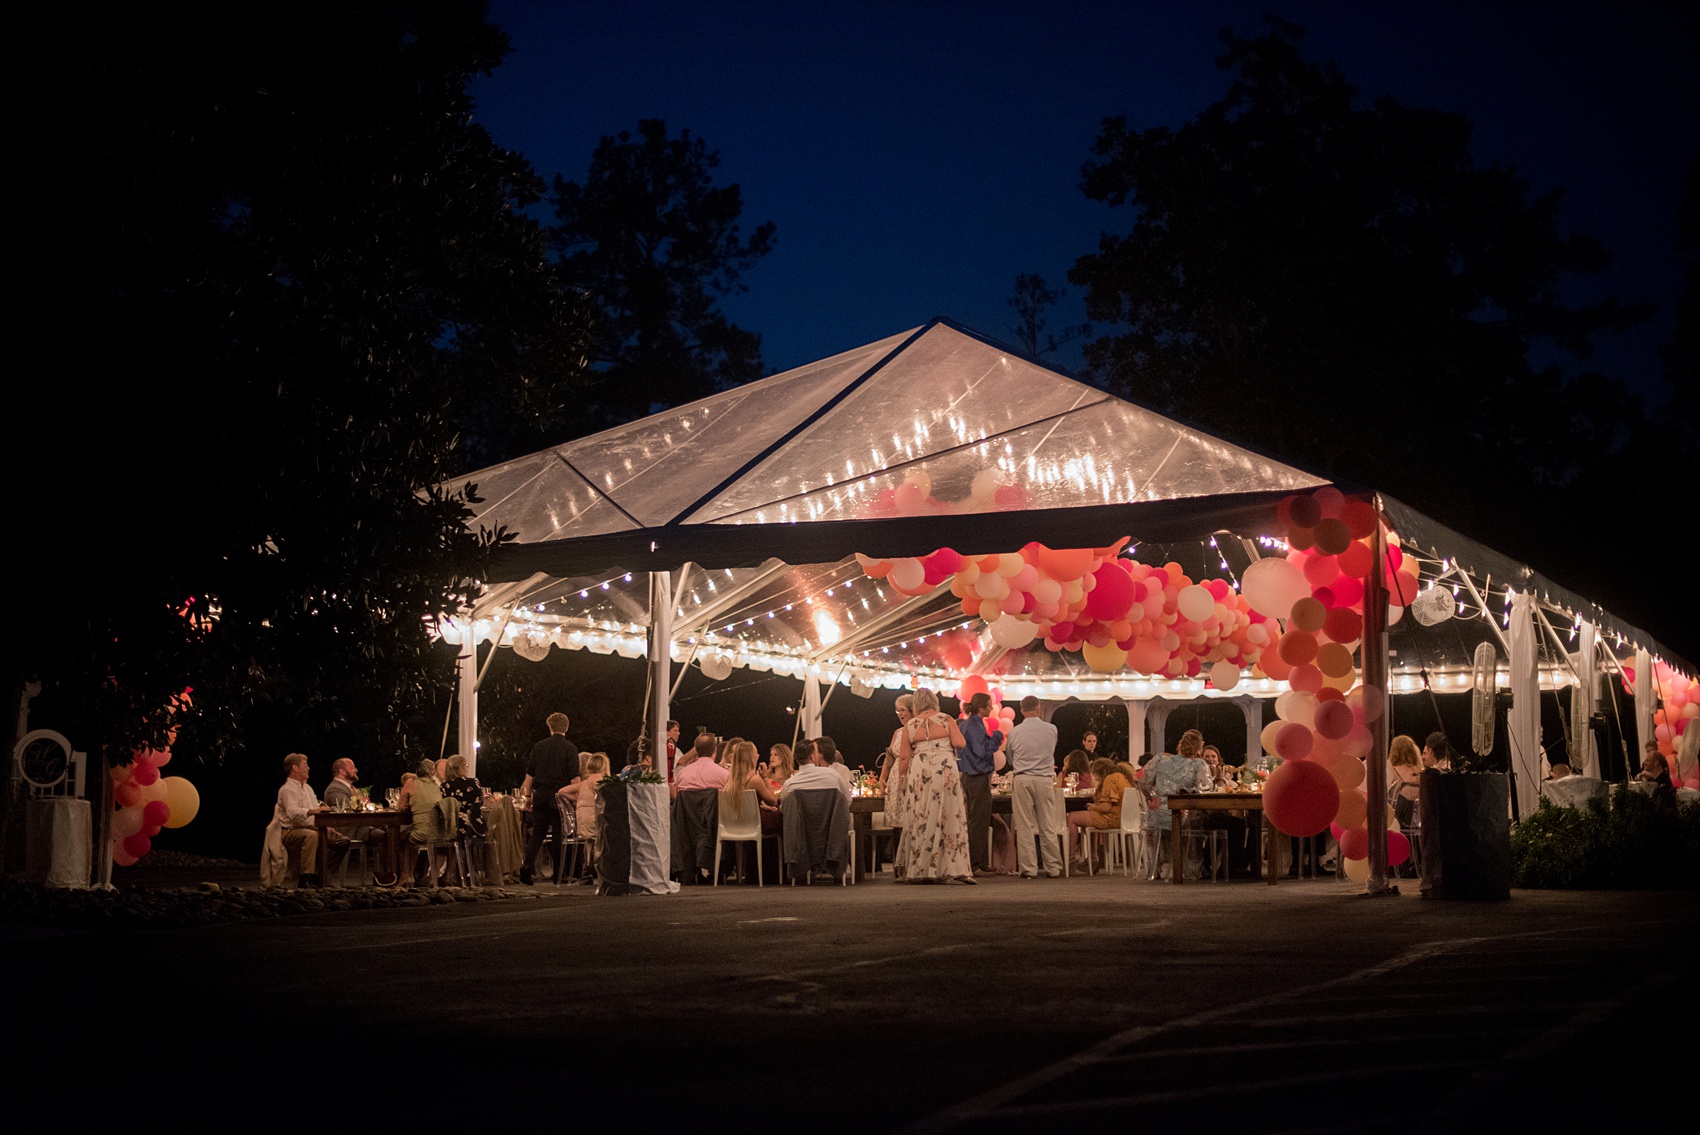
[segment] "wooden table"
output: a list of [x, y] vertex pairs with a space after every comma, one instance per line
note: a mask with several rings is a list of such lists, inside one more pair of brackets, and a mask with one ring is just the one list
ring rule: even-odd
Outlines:
[[[1169, 795], [1166, 800], [1171, 813], [1171, 881], [1178, 886], [1184, 883], [1184, 858], [1182, 848], [1182, 833], [1184, 813], [1188, 811], [1263, 811], [1264, 806], [1262, 793], [1219, 792], [1179, 793]], [[1281, 839], [1280, 834], [1271, 830], [1269, 834], [1269, 852], [1266, 872], [1268, 885], [1275, 886], [1281, 869]]]
[[[872, 816], [885, 811], [886, 799], [882, 796], [853, 796], [850, 808], [853, 828], [856, 834], [858, 851], [854, 868], [856, 882], [862, 881], [864, 874], [862, 863], [863, 847], [872, 850]], [[994, 793], [991, 800], [991, 810], [994, 815], [1013, 815], [1013, 793]], [[1065, 811], [1083, 810], [1092, 800], [1092, 791], [1065, 794]]]
[[400, 861], [399, 849], [400, 833], [413, 822], [411, 813], [396, 810], [360, 811], [343, 811], [321, 810], [314, 813], [315, 826], [320, 833], [317, 855], [317, 873], [322, 881], [328, 881], [327, 871], [330, 840], [327, 834], [332, 830], [353, 830], [374, 827], [383, 829], [387, 869], [394, 870]]

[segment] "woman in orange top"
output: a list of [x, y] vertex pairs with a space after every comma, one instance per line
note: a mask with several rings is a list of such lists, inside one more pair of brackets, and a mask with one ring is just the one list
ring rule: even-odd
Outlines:
[[1092, 762], [1091, 770], [1096, 786], [1093, 800], [1085, 810], [1068, 813], [1069, 844], [1076, 866], [1084, 871], [1086, 865], [1081, 851], [1079, 831], [1084, 828], [1117, 829], [1121, 826], [1122, 797], [1131, 786], [1131, 779], [1113, 762], [1102, 757]]

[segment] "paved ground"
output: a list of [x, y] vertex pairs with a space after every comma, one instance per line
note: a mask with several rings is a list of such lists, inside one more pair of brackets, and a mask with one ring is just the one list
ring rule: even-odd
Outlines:
[[1655, 1054], [1689, 1050], [1671, 1034], [1695, 1022], [1694, 956], [1700, 913], [1694, 894], [1522, 893], [1493, 905], [1363, 898], [1335, 882], [1174, 886], [1102, 877], [1056, 881], [987, 880], [977, 887], [721, 888], [658, 898], [597, 899], [583, 887], [493, 903], [304, 916], [235, 925], [116, 935], [14, 931], [1, 947], [26, 1045], [19, 1084], [61, 1083], [90, 1051], [132, 1054], [85, 1084], [86, 1096], [128, 1115], [154, 1086], [183, 1086], [172, 1117], [244, 1118], [268, 1127], [332, 1101], [340, 1119], [393, 1120], [395, 1099], [430, 1100], [432, 1130], [461, 1114], [506, 1122], [538, 1109], [572, 1129], [606, 1112], [648, 1126], [725, 1130], [969, 1132], [1158, 1130], [1349, 1131], [1445, 1130], [1447, 1124], [1510, 1120], [1510, 1128], [1625, 1120], [1671, 1125], [1655, 1101], [1677, 1070]]

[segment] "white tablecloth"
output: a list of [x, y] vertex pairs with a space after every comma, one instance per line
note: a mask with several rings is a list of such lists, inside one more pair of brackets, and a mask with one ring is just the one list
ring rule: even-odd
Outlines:
[[1544, 798], [1561, 807], [1580, 808], [1590, 799], [1606, 797], [1607, 791], [1604, 782], [1598, 778], [1573, 776], [1554, 780], [1542, 781], [1541, 792]]
[[31, 882], [66, 888], [86, 888], [89, 882], [92, 847], [92, 817], [89, 801], [68, 797], [30, 799], [26, 806], [26, 878]]

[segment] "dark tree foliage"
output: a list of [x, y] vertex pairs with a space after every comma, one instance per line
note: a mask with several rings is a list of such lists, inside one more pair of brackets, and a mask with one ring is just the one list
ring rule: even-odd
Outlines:
[[602, 313], [593, 354], [598, 379], [594, 400], [604, 425], [648, 414], [653, 406], [683, 403], [764, 376], [759, 335], [731, 323], [717, 305], [721, 297], [746, 291], [741, 275], [773, 249], [774, 224], [764, 222], [744, 237], [739, 224], [743, 206], [739, 185], [713, 185], [720, 157], [686, 129], [670, 138], [664, 120], [643, 120], [635, 137], [626, 131], [603, 138], [595, 150], [584, 185], [556, 176], [553, 201], [560, 224], [554, 234], [564, 275]]
[[427, 620], [465, 595], [494, 537], [465, 531], [466, 500], [431, 488], [484, 454], [526, 445], [582, 371], [588, 321], [554, 281], [541, 228], [520, 213], [544, 188], [521, 155], [501, 149], [471, 119], [468, 79], [497, 65], [507, 45], [476, 3], [372, 3], [332, 6], [244, 5], [198, 16], [150, 5], [114, 8], [82, 26], [64, 68], [91, 113], [41, 127], [73, 138], [58, 179], [55, 306], [72, 318], [50, 364], [29, 376], [33, 428], [13, 453], [26, 500], [25, 631], [13, 675], [46, 683], [38, 723], [62, 727], [80, 747], [121, 758], [136, 741], [160, 741], [171, 694], [194, 687], [185, 742], [214, 757], [243, 739], [243, 721], [267, 723], [250, 741], [269, 760], [282, 745], [335, 734], [335, 754], [386, 750], [453, 674], [426, 634]]
[[1091, 333], [1091, 324], [1085, 323], [1064, 327], [1060, 334], [1045, 334], [1050, 322], [1048, 313], [1063, 297], [1064, 291], [1049, 287], [1043, 276], [1035, 273], [1023, 273], [1018, 275], [1006, 303], [1016, 314], [1016, 323], [1009, 328], [1028, 355], [1035, 358], [1056, 352], [1061, 346]]
[[1558, 230], [1559, 192], [1534, 196], [1516, 170], [1471, 159], [1469, 122], [1460, 115], [1406, 107], [1387, 97], [1363, 106], [1338, 69], [1302, 58], [1297, 28], [1273, 20], [1267, 33], [1248, 39], [1224, 31], [1220, 65], [1235, 76], [1225, 97], [1179, 128], [1132, 129], [1123, 118], [1107, 119], [1082, 177], [1087, 196], [1129, 210], [1131, 226], [1076, 262], [1069, 279], [1086, 288], [1089, 318], [1119, 329], [1087, 345], [1089, 367], [1111, 388], [1317, 471], [1381, 488], [1582, 587], [1577, 564], [1555, 563], [1546, 546], [1557, 526], [1574, 532], [1577, 510], [1604, 503], [1581, 489], [1620, 453], [1640, 421], [1639, 407], [1620, 382], [1583, 368], [1596, 337], [1646, 317], [1646, 310], [1607, 301], [1577, 307], [1560, 296], [1565, 281], [1606, 267], [1609, 254], [1595, 239]]
[[1669, 424], [1686, 435], [1686, 444], [1691, 451], [1700, 444], [1700, 158], [1696, 158], [1686, 178], [1682, 200], [1679, 207], [1677, 248], [1686, 258], [1685, 288], [1677, 304], [1676, 322], [1671, 341], [1663, 348], [1664, 376], [1670, 386]]

